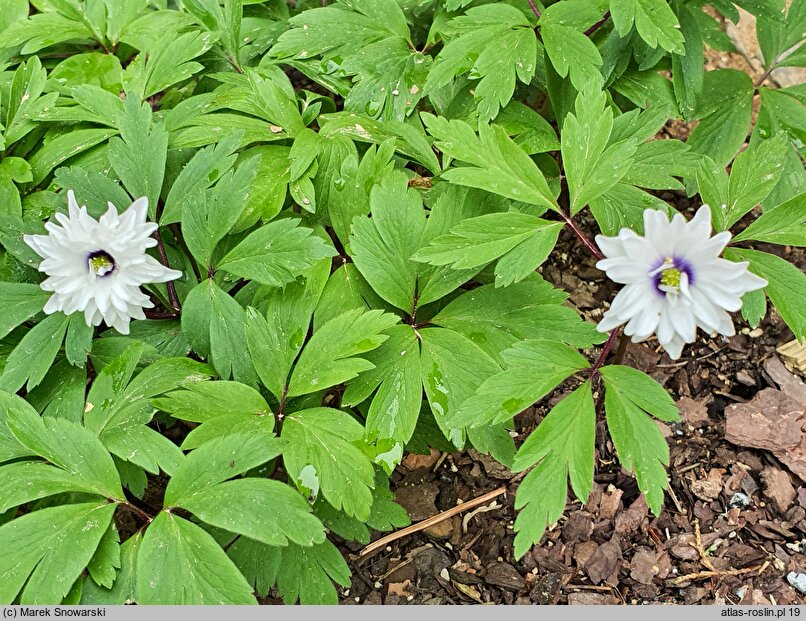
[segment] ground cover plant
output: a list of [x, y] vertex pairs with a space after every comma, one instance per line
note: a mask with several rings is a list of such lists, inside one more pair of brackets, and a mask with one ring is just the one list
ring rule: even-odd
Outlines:
[[[593, 485], [597, 420], [604, 420], [618, 457], [657, 515], [663, 506], [670, 450], [654, 420], [675, 422], [679, 413], [666, 388], [621, 360], [626, 339], [656, 339], [672, 359], [686, 359], [686, 345], [709, 334], [733, 335], [737, 324], [755, 327], [771, 312], [778, 313], [797, 339], [806, 339], [806, 275], [774, 249], [806, 245], [805, 85], [774, 89], [766, 80], [775, 68], [806, 66], [806, 1], [599, 0], [351, 0], [325, 1], [175, 0], [7, 0], [0, 15], [0, 579], [0, 603], [248, 604], [274, 590], [286, 603], [334, 603], [352, 576], [334, 538], [367, 543], [374, 531], [392, 531], [410, 523], [389, 489], [388, 477], [407, 452], [477, 450], [523, 474], [516, 498], [515, 556], [524, 556], [562, 516], [569, 493], [584, 503]], [[584, 318], [539, 271], [566, 230], [621, 290], [595, 322]], [[714, 16], [738, 20], [738, 6], [756, 16], [765, 72], [757, 82], [737, 69], [704, 70], [704, 49], [731, 47]], [[531, 435], [516, 447], [513, 417], [561, 387], [565, 392]], [[699, 121], [686, 141], [654, 138], [669, 120]], [[670, 190], [706, 206], [681, 212], [659, 195]]]

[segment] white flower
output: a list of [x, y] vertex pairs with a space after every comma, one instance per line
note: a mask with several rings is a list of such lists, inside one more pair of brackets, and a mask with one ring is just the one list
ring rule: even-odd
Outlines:
[[51, 222], [44, 225], [49, 235], [24, 235], [24, 241], [44, 259], [37, 268], [49, 276], [41, 284], [42, 290], [54, 292], [43, 309], [48, 314], [61, 311], [68, 315], [78, 311], [83, 311], [87, 325], [98, 326], [102, 320], [122, 334], [128, 334], [130, 319], [145, 319], [143, 308], [153, 308], [152, 300], [140, 290], [140, 286], [147, 283], [165, 282], [181, 277], [181, 272], [166, 268], [145, 252], [147, 248], [153, 247], [158, 243], [151, 236], [158, 224], [146, 222], [148, 206], [147, 198], [139, 198], [120, 216], [111, 202], [106, 213], [97, 221], [87, 213], [86, 207], [78, 207], [73, 191], [68, 191], [68, 217], [60, 213], [54, 214], [61, 227]]
[[606, 257], [595, 264], [612, 280], [626, 285], [617, 295], [596, 329], [606, 333], [627, 322], [624, 333], [638, 343], [654, 334], [673, 360], [679, 358], [684, 344], [694, 342], [698, 326], [709, 334], [716, 333], [731, 336], [735, 334], [733, 322], [727, 311], [738, 311], [741, 307], [743, 293], [766, 287], [767, 281], [747, 271], [748, 262], [732, 262], [718, 257], [732, 235], [725, 231], [711, 237], [711, 219], [709, 207], [704, 204], [689, 223], [678, 213], [670, 222], [663, 210], [644, 210], [644, 237], [625, 227], [616, 237], [596, 236], [596, 242]]

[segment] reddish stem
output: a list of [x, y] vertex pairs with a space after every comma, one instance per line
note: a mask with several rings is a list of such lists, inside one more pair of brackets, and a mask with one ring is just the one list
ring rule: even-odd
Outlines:
[[621, 331], [621, 327], [617, 327], [610, 332], [608, 337], [599, 356], [591, 369], [591, 377], [595, 376], [604, 364], [608, 354], [614, 343]]
[[590, 36], [592, 34], [605, 23], [610, 16], [610, 11], [608, 10], [602, 17], [602, 18], [586, 30], [584, 32], [585, 36]]
[[597, 260], [601, 260], [605, 258], [601, 251], [596, 246], [577, 225], [570, 216], [559, 210], [560, 215], [578, 238], [587, 248]]
[[[174, 311], [179, 312], [181, 309], [181, 305], [176, 290], [175, 285], [173, 281], [168, 281], [166, 284], [170, 303]], [[158, 228], [155, 232], [155, 239], [157, 240], [158, 250], [161, 262], [164, 266], [168, 268], [170, 267], [167, 255], [162, 238]]]
[[529, 5], [536, 17], [539, 19], [541, 18], [541, 13], [536, 4], [534, 0], [528, 0]]

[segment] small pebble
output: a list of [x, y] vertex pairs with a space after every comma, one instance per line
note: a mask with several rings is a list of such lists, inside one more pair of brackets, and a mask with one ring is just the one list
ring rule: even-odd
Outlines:
[[787, 582], [794, 587], [803, 594], [806, 594], [806, 574], [802, 573], [798, 573], [793, 571], [787, 574]]
[[740, 492], [735, 492], [731, 497], [729, 501], [729, 506], [732, 508], [746, 508], [751, 502], [750, 498], [747, 494]]

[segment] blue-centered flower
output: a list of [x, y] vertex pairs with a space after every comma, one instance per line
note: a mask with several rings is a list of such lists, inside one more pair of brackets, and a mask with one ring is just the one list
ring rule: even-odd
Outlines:
[[644, 237], [624, 227], [616, 237], [597, 236], [596, 241], [605, 257], [596, 264], [611, 280], [624, 285], [596, 328], [600, 331], [608, 332], [625, 323], [624, 333], [635, 342], [643, 341], [654, 334], [672, 359], [679, 359], [684, 345], [695, 341], [698, 326], [709, 334], [735, 335], [735, 328], [729, 312], [740, 310], [744, 293], [766, 287], [767, 281], [749, 272], [747, 262], [732, 262], [718, 257], [732, 236], [727, 230], [711, 237], [711, 218], [709, 206], [703, 205], [690, 222], [678, 213], [670, 221], [664, 211], [647, 209], [644, 213]]

